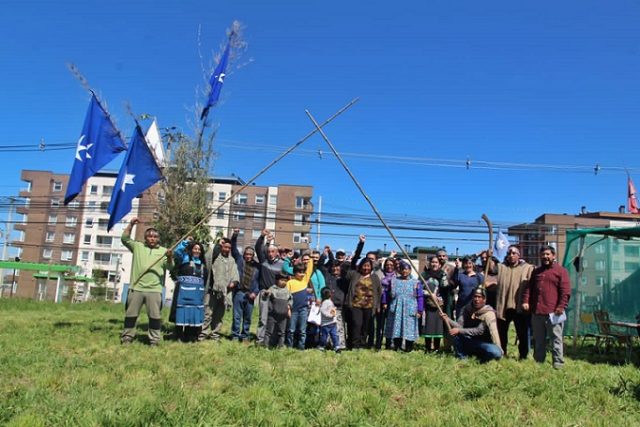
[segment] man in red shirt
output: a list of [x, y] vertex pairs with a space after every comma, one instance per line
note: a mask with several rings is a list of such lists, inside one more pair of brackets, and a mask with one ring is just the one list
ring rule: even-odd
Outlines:
[[552, 246], [543, 246], [540, 251], [541, 266], [534, 270], [528, 285], [523, 292], [523, 302], [522, 306], [525, 311], [530, 310], [532, 317], [531, 325], [535, 342], [534, 351], [534, 360], [539, 363], [543, 363], [545, 359], [547, 338], [552, 338], [552, 348], [553, 368], [560, 369], [564, 366], [563, 351], [563, 328], [566, 318], [565, 311], [568, 304], [571, 290], [568, 271], [556, 263], [556, 251]]

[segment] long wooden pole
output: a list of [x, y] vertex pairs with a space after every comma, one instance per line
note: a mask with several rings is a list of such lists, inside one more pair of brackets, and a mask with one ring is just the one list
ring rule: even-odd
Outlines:
[[[277, 157], [237, 190], [231, 193], [229, 197], [225, 200], [217, 207], [212, 210], [207, 214], [168, 249], [172, 250], [187, 237], [191, 235], [194, 231], [221, 208], [227, 204], [231, 200], [239, 193], [240, 193], [249, 186], [257, 179], [273, 166], [301, 145], [312, 136], [320, 130], [321, 133], [321, 128], [328, 124], [343, 113], [357, 102], [358, 102], [359, 98], [355, 98], [327, 119], [320, 125], [316, 124], [316, 128], [311, 131], [288, 149]], [[158, 258], [155, 262], [148, 267], [136, 280], [131, 286], [134, 286], [139, 281], [141, 277], [148, 273], [162, 258]]]
[[[315, 126], [317, 130], [325, 141], [342, 166], [350, 177], [377, 217], [387, 231], [389, 235], [406, 258], [410, 261], [410, 256], [403, 245], [399, 241], [365, 191], [335, 148], [333, 144], [321, 128], [308, 109], [304, 111]], [[412, 262], [409, 262], [409, 264], [423, 285], [423, 287], [434, 302], [439, 314], [445, 314], [440, 307], [438, 300], [434, 292], [432, 292], [424, 279], [418, 270]], [[449, 322], [444, 322], [449, 333], [451, 329]]]
[[492, 224], [490, 220], [487, 215], [483, 213], [481, 218], [484, 220], [487, 225], [488, 229], [489, 239], [489, 246], [487, 252], [487, 260], [484, 271], [483, 284], [483, 288], [487, 289], [486, 288], [487, 279], [489, 270], [490, 262], [492, 258], [493, 234], [493, 229]]

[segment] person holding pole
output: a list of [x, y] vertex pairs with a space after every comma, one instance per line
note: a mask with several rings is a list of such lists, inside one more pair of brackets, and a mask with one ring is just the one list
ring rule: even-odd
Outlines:
[[255, 244], [255, 251], [260, 267], [259, 285], [260, 293], [258, 296], [258, 311], [259, 311], [256, 343], [259, 345], [265, 344], [264, 339], [267, 321], [268, 317], [269, 301], [268, 295], [263, 292], [269, 289], [276, 284], [276, 275], [281, 273], [284, 262], [280, 257], [278, 247], [274, 244], [269, 244], [273, 239], [268, 229], [264, 229]]
[[[128, 293], [124, 323], [124, 328], [120, 338], [122, 344], [131, 344], [135, 336], [135, 327], [142, 305], [146, 306], [147, 314], [149, 319], [148, 336], [150, 345], [154, 346], [159, 344], [161, 340], [161, 320], [162, 288], [164, 284], [165, 269], [172, 264], [172, 252], [159, 245], [159, 232], [154, 228], [148, 228], [144, 235], [145, 243], [134, 240], [130, 237], [133, 227], [141, 222], [137, 217], [132, 219], [124, 230], [121, 238], [122, 244], [132, 252], [131, 286]], [[159, 261], [165, 259], [163, 263]]]

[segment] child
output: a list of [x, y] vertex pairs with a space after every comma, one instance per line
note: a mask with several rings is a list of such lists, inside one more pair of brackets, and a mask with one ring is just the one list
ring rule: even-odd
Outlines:
[[287, 335], [287, 346], [296, 348], [302, 350], [305, 348], [306, 333], [309, 303], [308, 305], [309, 289], [312, 293], [312, 289], [307, 286], [311, 275], [313, 271], [313, 260], [309, 259], [306, 264], [300, 263], [296, 264], [293, 269], [294, 277], [287, 282], [287, 288], [291, 293], [293, 299], [292, 306], [292, 314], [289, 329]]
[[318, 349], [324, 350], [326, 346], [328, 336], [331, 336], [332, 345], [337, 353], [341, 353], [340, 341], [338, 337], [336, 314], [337, 313], [335, 305], [331, 299], [332, 295], [331, 291], [327, 286], [321, 290], [322, 303], [320, 309], [321, 316], [320, 337], [320, 341]]
[[283, 347], [286, 334], [286, 329], [287, 319], [291, 319], [292, 296], [287, 287], [288, 276], [278, 273], [276, 276], [276, 285], [271, 286], [265, 293], [269, 300], [268, 311], [268, 317], [267, 321], [264, 341], [264, 345], [271, 348], [275, 346], [279, 347]]

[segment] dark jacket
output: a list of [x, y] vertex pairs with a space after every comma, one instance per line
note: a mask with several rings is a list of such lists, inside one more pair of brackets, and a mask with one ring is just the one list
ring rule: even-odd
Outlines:
[[[345, 296], [344, 305], [351, 308], [354, 296], [355, 288], [362, 276], [357, 270], [352, 269], [347, 273], [346, 278], [348, 285], [348, 289]], [[376, 310], [379, 310], [382, 292], [382, 288], [380, 280], [376, 274], [372, 272], [370, 275], [372, 281], [373, 291], [373, 314], [375, 314]]]
[[251, 260], [252, 276], [249, 290], [245, 290], [241, 289], [242, 285], [245, 266], [245, 261], [243, 255], [238, 250], [236, 245], [237, 243], [237, 234], [233, 234], [231, 240], [232, 254], [237, 266], [239, 278], [239, 284], [234, 289], [234, 291], [240, 291], [253, 293], [257, 295], [260, 289], [259, 284], [260, 264], [255, 261]]

